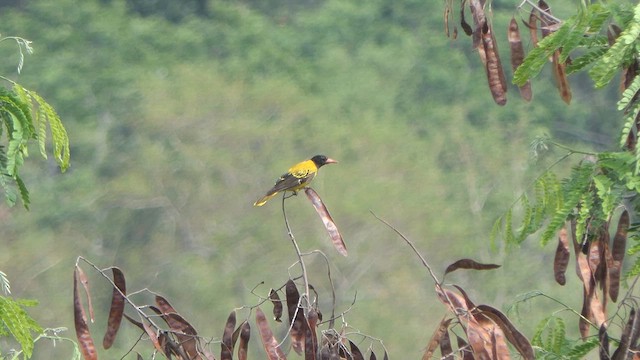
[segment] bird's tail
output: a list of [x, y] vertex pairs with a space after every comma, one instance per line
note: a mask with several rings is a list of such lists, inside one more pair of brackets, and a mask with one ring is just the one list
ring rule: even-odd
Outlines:
[[254, 201], [254, 206], [261, 206], [263, 205], [269, 200], [273, 197], [279, 193], [277, 192], [274, 193], [265, 195], [261, 198], [255, 202]]

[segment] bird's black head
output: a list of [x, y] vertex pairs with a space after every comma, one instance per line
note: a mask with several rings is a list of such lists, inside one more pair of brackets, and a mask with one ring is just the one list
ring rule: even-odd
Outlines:
[[318, 168], [326, 164], [335, 163], [337, 163], [337, 161], [327, 157], [323, 155], [317, 155], [311, 158], [311, 160], [315, 163]]

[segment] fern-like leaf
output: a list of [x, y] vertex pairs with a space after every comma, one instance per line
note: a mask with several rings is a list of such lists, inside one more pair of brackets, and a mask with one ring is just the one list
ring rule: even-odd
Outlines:
[[53, 153], [58, 164], [63, 172], [69, 167], [70, 156], [68, 135], [59, 117], [51, 105], [35, 92], [26, 89], [17, 83], [13, 83], [13, 89], [9, 90], [0, 86], [0, 137], [6, 128], [6, 146], [0, 146], [0, 187], [4, 193], [8, 205], [15, 205], [19, 195], [24, 205], [28, 210], [30, 202], [29, 192], [19, 175], [19, 170], [28, 154], [28, 141], [34, 139], [38, 141], [38, 145], [41, 155], [46, 158], [46, 149], [47, 125], [49, 126], [52, 136]]
[[40, 333], [44, 330], [26, 313], [24, 306], [32, 306], [34, 302], [17, 301], [7, 297], [0, 296], [0, 319], [4, 328], [9, 332], [17, 342], [21, 345], [25, 358], [31, 357], [33, 350], [34, 342], [31, 332]]
[[587, 354], [600, 345], [599, 339], [594, 337], [586, 340], [583, 343], [582, 341], [577, 343], [572, 347], [570, 349], [566, 354], [566, 358], [571, 359], [583, 359]]
[[[571, 53], [578, 47], [582, 47], [590, 49], [604, 50], [604, 46], [607, 45], [606, 37], [598, 35], [606, 20], [608, 20], [611, 14], [610, 10], [600, 4], [593, 4], [578, 12], [578, 14], [570, 19], [575, 23], [572, 27], [570, 22], [566, 25], [571, 26], [571, 30], [563, 40], [560, 61], [564, 63], [567, 61]], [[591, 63], [581, 64], [574, 64], [577, 62], [573, 60], [566, 70], [570, 73], [574, 72], [578, 66], [585, 66]], [[600, 51], [600, 56], [604, 54], [604, 51]], [[586, 58], [582, 60], [590, 59]]]
[[594, 50], [592, 50], [574, 59], [573, 59], [571, 63], [567, 65], [566, 70], [569, 75], [589, 66], [598, 60], [606, 53], [607, 49], [605, 48], [597, 48]]
[[24, 182], [20, 176], [16, 176], [15, 179], [20, 195], [23, 204], [26, 209], [29, 210], [30, 203], [30, 199], [29, 192]]
[[627, 109], [627, 108], [638, 95], [638, 91], [640, 91], [640, 77], [636, 76], [628, 87], [623, 92], [621, 98], [617, 104], [617, 109], [620, 111]]
[[510, 208], [507, 212], [505, 216], [504, 223], [505, 221], [505, 231], [504, 229], [505, 242], [508, 244], [513, 244], [515, 241], [515, 236], [513, 232], [513, 208]]
[[496, 243], [496, 239], [502, 227], [502, 217], [498, 217], [495, 221], [490, 232], [489, 239], [490, 245], [493, 249], [497, 248]]
[[4, 294], [7, 295], [11, 294], [10, 285], [10, 283], [7, 276], [4, 272], [0, 271], [0, 287], [3, 291]]
[[618, 110], [624, 110], [624, 122], [620, 140], [620, 146], [624, 149], [627, 145], [628, 139], [632, 132], [636, 132], [636, 123], [640, 110], [640, 101], [638, 101], [638, 97], [640, 89], [640, 77], [636, 76], [627, 89], [623, 92], [622, 97], [618, 102]]
[[[514, 77], [513, 82], [517, 85], [521, 86], [533, 77], [537, 76], [547, 62], [551, 55], [560, 49], [560, 62], [565, 63], [573, 51], [580, 46], [585, 46], [589, 48], [593, 48], [595, 44], [603, 44], [602, 38], [597, 35], [591, 35], [590, 32], [597, 33], [594, 29], [599, 29], [610, 15], [610, 11], [606, 7], [598, 5], [592, 5], [585, 10], [580, 12], [576, 15], [565, 20], [558, 30], [543, 39], [539, 42], [537, 47], [530, 51], [524, 61], [514, 73]], [[568, 73], [572, 72], [587, 65], [600, 58], [602, 53], [597, 54], [591, 51], [591, 57], [585, 57], [577, 64], [570, 65], [567, 69]], [[595, 40], [588, 39], [595, 38]]]
[[[636, 255], [640, 253], [640, 223], [633, 223], [629, 229], [628, 238], [629, 242], [633, 244], [629, 246], [626, 253], [629, 255]], [[625, 279], [633, 278], [640, 274], [640, 257], [636, 256], [634, 262], [630, 269], [625, 273]]]
[[554, 319], [554, 324], [553, 331], [551, 331], [552, 337], [549, 343], [550, 348], [554, 353], [559, 354], [562, 352], [562, 348], [565, 342], [566, 328], [563, 319], [556, 317]]
[[[630, 270], [626, 273], [625, 274], [625, 279], [628, 279], [633, 278], [640, 274], [640, 258], [636, 258]], [[637, 251], [636, 250], [633, 254], [637, 253]]]
[[590, 163], [585, 163], [573, 169], [571, 178], [564, 182], [562, 192], [564, 195], [560, 205], [555, 212], [541, 237], [540, 241], [543, 246], [547, 244], [555, 235], [562, 226], [574, 209], [581, 201], [591, 181], [591, 175], [593, 170], [594, 164]]
[[28, 130], [28, 137], [32, 139], [36, 139], [35, 127], [34, 127], [32, 111], [32, 103], [31, 98], [27, 91], [23, 87], [16, 83], [15, 83], [13, 87], [13, 93], [9, 92], [9, 96], [13, 98], [17, 107], [19, 107], [21, 111], [24, 115], [24, 125]]
[[[529, 236], [540, 230], [549, 218], [553, 219], [556, 214], [564, 203], [561, 184], [552, 172], [547, 171], [536, 179], [533, 185], [533, 199], [531, 199], [527, 193], [523, 193], [516, 204], [515, 204], [501, 217], [495, 221], [491, 231], [490, 239], [493, 244], [497, 235], [501, 230], [506, 244], [521, 243]], [[522, 219], [514, 235], [513, 229], [514, 225], [513, 218], [516, 205], [518, 205], [522, 211]], [[560, 221], [559, 226], [561, 226], [567, 214], [563, 216], [559, 216]], [[566, 211], [569, 212], [574, 208], [572, 207]]]
[[533, 208], [530, 204], [528, 196], [524, 193], [520, 201], [523, 212], [523, 218], [520, 226], [517, 232], [518, 234], [516, 238], [516, 243], [521, 243], [525, 240], [527, 236], [531, 234], [531, 226], [534, 212]]
[[613, 45], [609, 49], [594, 65], [592, 69], [590, 69], [589, 74], [594, 81], [597, 88], [603, 87], [609, 83], [617, 72], [627, 63], [630, 61], [635, 50], [635, 44], [640, 34], [640, 4], [634, 8], [634, 15], [632, 20], [626, 28], [622, 32]]
[[602, 26], [605, 20], [609, 18], [610, 12], [607, 8], [597, 4], [593, 4], [567, 20], [562, 28], [568, 29], [567, 33], [557, 40], [562, 42], [560, 58], [561, 63], [565, 63], [569, 57], [570, 53], [574, 51], [579, 46], [586, 44], [593, 45], [593, 42], [583, 40], [591, 36], [584, 36], [593, 31], [597, 33]]
[[610, 9], [598, 3], [594, 3], [588, 7], [589, 15], [589, 19], [587, 32], [592, 33], [597, 33], [603, 28], [605, 24], [610, 18], [612, 14]]
[[582, 194], [579, 201], [578, 206], [578, 213], [577, 217], [575, 235], [578, 240], [583, 239], [587, 234], [588, 229], [589, 225], [592, 220], [592, 213], [594, 204], [592, 194], [587, 192]]
[[513, 83], [519, 86], [523, 86], [530, 79], [538, 75], [547, 62], [549, 57], [559, 48], [558, 43], [554, 42], [556, 37], [552, 34], [538, 43], [538, 46], [531, 50], [522, 63], [514, 72]]
[[538, 347], [542, 348], [546, 348], [544, 341], [542, 340], [542, 336], [545, 331], [549, 326], [550, 322], [552, 321], [552, 317], [550, 316], [540, 321], [537, 325], [531, 340], [531, 344]]
[[[8, 175], [13, 176], [17, 170], [17, 157], [20, 155], [19, 150], [23, 142], [23, 128], [21, 122], [15, 117], [13, 113], [6, 109], [9, 103], [3, 103], [4, 109], [0, 110], [1, 117], [7, 128], [8, 140], [8, 146], [5, 154], [6, 158], [6, 163], [5, 167]], [[0, 101], [6, 100], [0, 96]]]
[[52, 134], [53, 151], [55, 159], [59, 166], [62, 172], [66, 171], [70, 164], [70, 154], [68, 134], [62, 123], [60, 118], [52, 106], [45, 101], [41, 96], [30, 90], [31, 95], [39, 107], [39, 117], [38, 121], [40, 125], [39, 134], [42, 137], [39, 139], [41, 149], [44, 145], [42, 143], [46, 135], [46, 131], [42, 129], [44, 123], [48, 123]]
[[615, 186], [614, 182], [610, 178], [603, 174], [598, 174], [593, 178], [598, 197], [601, 204], [601, 210], [603, 214], [608, 214], [612, 213], [615, 208], [618, 204], [620, 199], [621, 193]]
[[0, 174], [0, 186], [4, 192], [6, 204], [10, 207], [14, 206], [17, 201], [18, 196], [13, 187], [11, 183], [13, 179], [9, 176], [5, 174]]

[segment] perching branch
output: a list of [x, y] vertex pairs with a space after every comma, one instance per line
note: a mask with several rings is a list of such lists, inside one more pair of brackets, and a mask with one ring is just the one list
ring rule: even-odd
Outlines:
[[440, 287], [440, 283], [432, 269], [426, 260], [421, 254], [413, 243], [412, 241], [411, 241], [397, 229], [393, 226], [383, 219], [377, 216], [374, 212], [370, 210], [370, 213], [378, 220], [387, 226], [402, 238], [411, 248], [414, 252], [420, 259], [423, 265], [427, 268], [429, 273], [433, 279], [437, 287]]
[[289, 224], [285, 206], [285, 200], [287, 197], [285, 191], [282, 198], [282, 207], [283, 215], [288, 234], [291, 240], [293, 245], [301, 267], [302, 274], [304, 285], [305, 291], [300, 298], [306, 298], [308, 305], [310, 305], [309, 298], [308, 300], [309, 292], [309, 286], [308, 277], [307, 273], [306, 266], [302, 259], [302, 255], [299, 246], [296, 241]]

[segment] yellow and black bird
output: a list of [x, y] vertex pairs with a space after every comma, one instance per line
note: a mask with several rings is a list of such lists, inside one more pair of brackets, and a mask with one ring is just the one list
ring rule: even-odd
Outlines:
[[310, 159], [301, 162], [293, 166], [277, 180], [274, 186], [261, 198], [254, 203], [254, 206], [262, 206], [270, 199], [280, 192], [291, 191], [295, 193], [308, 185], [313, 179], [317, 173], [319, 168], [326, 164], [337, 163], [337, 161], [322, 155], [316, 155]]

